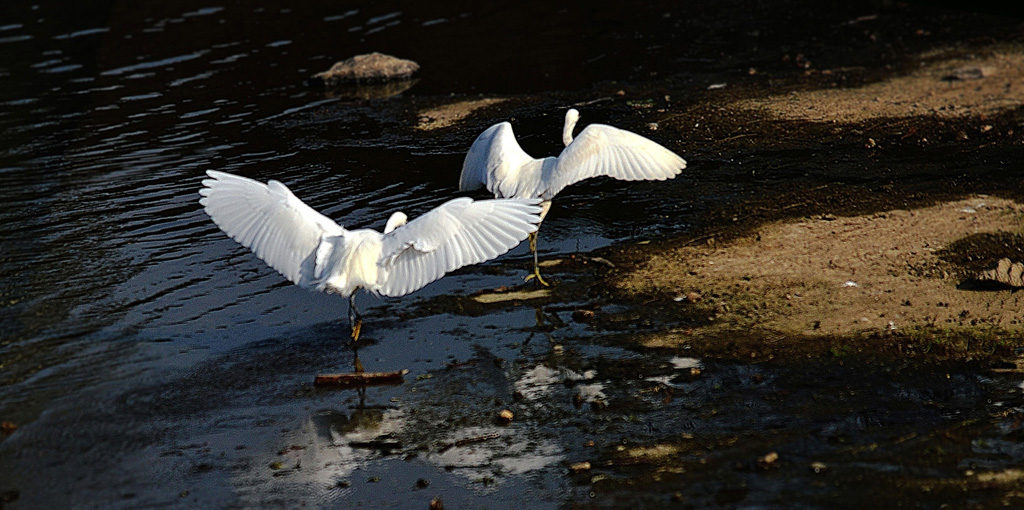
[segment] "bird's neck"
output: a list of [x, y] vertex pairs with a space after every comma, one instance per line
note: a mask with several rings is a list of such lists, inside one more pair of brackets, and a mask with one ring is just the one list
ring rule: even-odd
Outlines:
[[578, 120], [578, 113], [572, 109], [567, 112], [563, 128], [562, 139], [565, 146], [568, 146], [573, 140], [573, 132]]

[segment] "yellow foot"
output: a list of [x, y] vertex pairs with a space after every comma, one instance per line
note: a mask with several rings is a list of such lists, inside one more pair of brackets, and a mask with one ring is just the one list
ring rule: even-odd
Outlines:
[[355, 324], [352, 328], [352, 336], [353, 342], [358, 341], [361, 329], [361, 320], [357, 320]]
[[546, 287], [551, 285], [545, 281], [540, 275], [539, 271], [536, 272], [525, 277], [525, 281], [529, 281], [532, 279], [536, 279], [538, 283]]
[[358, 356], [356, 356], [354, 360], [354, 372], [357, 373], [361, 373], [365, 372], [363, 365], [360, 360]]

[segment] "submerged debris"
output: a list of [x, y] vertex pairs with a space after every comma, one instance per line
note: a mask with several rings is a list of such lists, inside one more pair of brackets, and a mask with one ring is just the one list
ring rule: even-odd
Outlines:
[[492, 440], [502, 436], [498, 433], [491, 433], [462, 439], [443, 445], [438, 449], [439, 453], [443, 453], [448, 450], [455, 447], [462, 447], [471, 444]]
[[1013, 262], [1008, 258], [1003, 258], [998, 261], [996, 268], [980, 272], [976, 277], [977, 281], [996, 282], [1012, 287], [1019, 288], [1024, 287], [1024, 263], [1018, 262]]

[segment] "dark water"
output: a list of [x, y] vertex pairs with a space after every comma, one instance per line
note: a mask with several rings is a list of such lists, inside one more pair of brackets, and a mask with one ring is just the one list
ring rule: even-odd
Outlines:
[[[402, 387], [322, 392], [311, 387], [312, 374], [350, 369], [351, 351], [344, 346], [344, 300], [297, 289], [217, 230], [197, 205], [199, 182], [206, 168], [281, 180], [308, 203], [349, 227], [381, 228], [390, 211], [421, 213], [453, 196], [463, 153], [477, 132], [500, 118], [473, 117], [460, 129], [424, 134], [413, 129], [423, 108], [479, 94], [507, 96], [526, 104], [516, 126], [531, 152], [557, 151], [564, 106], [603, 97], [593, 84], [661, 78], [681, 91], [716, 79], [736, 60], [760, 58], [761, 49], [741, 45], [725, 54], [726, 40], [756, 27], [761, 6], [692, 32], [691, 6], [668, 3], [589, 8], [535, 2], [492, 7], [471, 3], [169, 3], [94, 2], [89, 6], [13, 1], [0, 5], [0, 229], [0, 419], [20, 426], [0, 444], [0, 506], [13, 508], [281, 506], [423, 508], [437, 495], [453, 508], [490, 508], [686, 504], [710, 507], [779, 507], [796, 493], [805, 508], [857, 491], [856, 477], [917, 480], [949, 478], [977, 464], [1002, 466], [1024, 461], [1019, 439], [1019, 388], [963, 368], [934, 367], [900, 372], [862, 389], [848, 385], [853, 376], [823, 382], [809, 379], [803, 367], [758, 367], [688, 359], [684, 353], [634, 351], [560, 314], [515, 305], [480, 314], [417, 312], [420, 302], [520, 282], [529, 256], [523, 247], [487, 265], [462, 271], [401, 300], [358, 298], [367, 316], [360, 356], [369, 370], [412, 369]], [[688, 212], [747, 193], [738, 162], [718, 160], [719, 174], [654, 184], [589, 183], [564, 193], [542, 230], [542, 256], [551, 257], [688, 231]], [[305, 85], [305, 79], [344, 57], [375, 50], [417, 60], [424, 67], [418, 83], [400, 96], [369, 101], [342, 97]], [[633, 445], [670, 445], [671, 460], [622, 460]], [[774, 449], [793, 452], [776, 471], [759, 471], [753, 460]], [[960, 460], [930, 450], [948, 429]], [[583, 459], [602, 467], [586, 475], [568, 475], [567, 466]], [[805, 476], [812, 460], [832, 466], [820, 478]], [[717, 198], [694, 188], [703, 179], [724, 192]], [[511, 426], [493, 418], [504, 407], [517, 410]], [[685, 375], [695, 362], [707, 376], [692, 381]], [[935, 461], [901, 466], [899, 454]], [[658, 139], [688, 157], [678, 140]], [[872, 455], [869, 444], [883, 444], [886, 455]], [[596, 108], [589, 122], [613, 115]]]

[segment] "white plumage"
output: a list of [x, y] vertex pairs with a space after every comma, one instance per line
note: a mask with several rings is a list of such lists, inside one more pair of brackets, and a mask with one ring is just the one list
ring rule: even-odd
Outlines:
[[[622, 180], [664, 180], [674, 178], [687, 166], [685, 160], [666, 148], [640, 135], [607, 125], [589, 124], [574, 140], [572, 133], [579, 118], [578, 110], [568, 109], [563, 129], [563, 142], [566, 146], [557, 157], [534, 158], [525, 152], [517, 142], [510, 123], [504, 122], [493, 125], [477, 137], [466, 156], [460, 179], [460, 190], [471, 190], [484, 187], [499, 198], [541, 198], [543, 210], [540, 217], [545, 216], [555, 195], [569, 185], [591, 177], [606, 176]], [[531, 236], [531, 246], [535, 259], [535, 276], [543, 284], [536, 261], [536, 234]]]
[[[407, 223], [404, 213], [396, 212], [390, 217], [383, 234], [369, 229], [347, 230], [302, 202], [282, 183], [272, 180], [265, 184], [243, 177], [211, 170], [202, 182], [200, 202], [205, 211], [222, 230], [292, 282], [303, 287], [352, 297], [358, 288], [388, 296], [401, 296], [419, 289], [454, 269], [492, 259], [508, 251], [536, 230], [540, 222], [540, 200], [474, 200], [464, 197], [451, 200]], [[350, 298], [350, 321], [359, 317]], [[358, 337], [358, 324], [353, 324], [353, 337]]]

